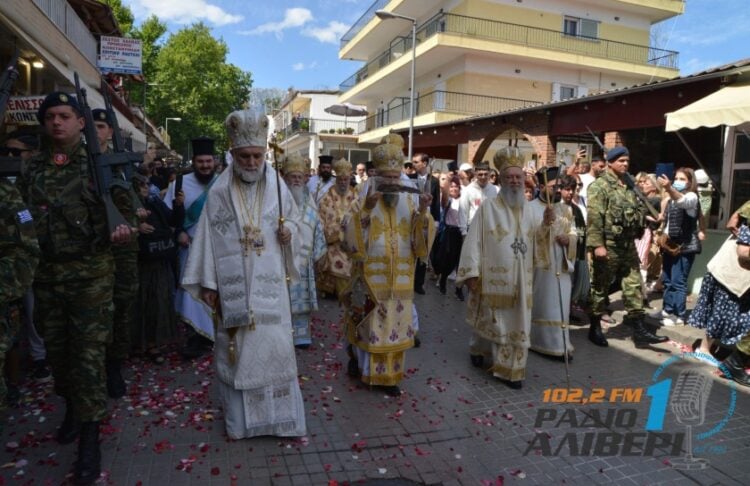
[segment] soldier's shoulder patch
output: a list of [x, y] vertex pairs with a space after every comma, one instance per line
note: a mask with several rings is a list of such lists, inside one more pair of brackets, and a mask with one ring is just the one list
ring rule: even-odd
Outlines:
[[19, 224], [25, 224], [33, 221], [33, 217], [28, 209], [23, 210], [16, 213], [16, 218]]

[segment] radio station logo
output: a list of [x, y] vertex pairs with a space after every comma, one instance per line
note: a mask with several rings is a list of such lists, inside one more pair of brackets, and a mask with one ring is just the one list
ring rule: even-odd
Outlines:
[[[723, 373], [727, 369], [711, 357], [701, 353], [687, 353], [667, 359], [653, 374], [648, 387], [635, 387], [593, 388], [590, 392], [581, 388], [547, 388], [542, 395], [542, 402], [565, 406], [552, 408], [538, 408], [534, 425], [535, 433], [524, 453], [546, 456], [639, 456], [648, 457], [668, 455], [670, 465], [677, 469], [702, 469], [708, 466], [709, 460], [703, 456], [726, 453], [725, 446], [710, 443], [709, 439], [714, 436], [726, 426], [735, 411], [737, 394], [735, 381], [727, 380], [728, 388], [726, 412], [718, 422], [706, 424], [706, 409], [715, 380], [704, 368], [693, 365], [682, 368], [675, 379], [663, 376], [666, 369], [677, 363], [686, 364], [685, 358], [694, 357], [704, 360], [713, 360]], [[664, 425], [669, 411], [676, 423], [685, 428], [676, 432], [664, 431]], [[648, 400], [649, 404], [647, 414], [644, 418], [639, 404]], [[566, 431], [559, 439], [549, 433], [551, 429]]]

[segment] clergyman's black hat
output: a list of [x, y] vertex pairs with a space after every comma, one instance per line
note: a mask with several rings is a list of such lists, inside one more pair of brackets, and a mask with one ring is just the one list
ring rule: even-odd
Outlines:
[[207, 137], [199, 137], [191, 140], [193, 153], [193, 156], [209, 155], [213, 156], [215, 153], [214, 148], [215, 140]]
[[333, 156], [329, 155], [320, 155], [319, 158], [319, 164], [332, 164], [333, 160]]

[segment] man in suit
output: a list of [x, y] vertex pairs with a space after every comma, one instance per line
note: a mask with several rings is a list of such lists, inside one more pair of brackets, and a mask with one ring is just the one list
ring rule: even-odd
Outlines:
[[[435, 177], [431, 175], [429, 160], [429, 156], [424, 153], [415, 153], [412, 159], [412, 163], [416, 172], [418, 187], [424, 192], [429, 193], [432, 197], [432, 201], [430, 205], [430, 213], [433, 219], [437, 223], [440, 219], [440, 193], [439, 180]], [[415, 272], [414, 291], [419, 294], [425, 294], [424, 285], [424, 281], [427, 267], [427, 263], [421, 259], [417, 263]]]

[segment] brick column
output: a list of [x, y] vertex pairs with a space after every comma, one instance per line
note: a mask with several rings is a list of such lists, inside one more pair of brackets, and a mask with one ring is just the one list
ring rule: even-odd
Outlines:
[[625, 145], [624, 135], [617, 131], [608, 131], [610, 132], [605, 132], [604, 137], [603, 143], [606, 148], [612, 148], [618, 146]]

